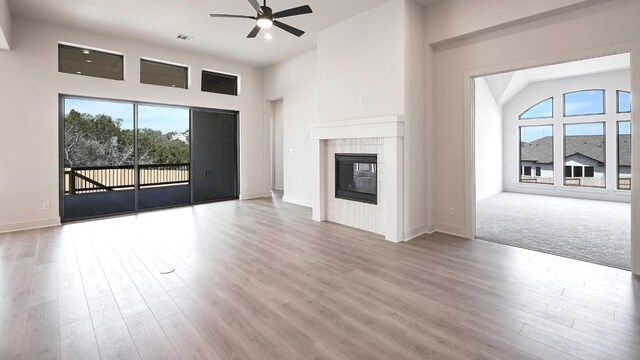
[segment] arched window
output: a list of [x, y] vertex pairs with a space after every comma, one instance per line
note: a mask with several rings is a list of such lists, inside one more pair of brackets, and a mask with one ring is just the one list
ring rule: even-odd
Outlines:
[[630, 113], [631, 111], [631, 93], [627, 91], [618, 90], [617, 93], [617, 112], [620, 113]]
[[567, 93], [563, 95], [564, 99], [564, 116], [600, 115], [605, 113], [605, 90], [595, 89], [597, 90], [584, 90]]
[[521, 114], [519, 116], [519, 120], [539, 119], [544, 118], [553, 118], [553, 98], [551, 97], [540, 102], [532, 106]]

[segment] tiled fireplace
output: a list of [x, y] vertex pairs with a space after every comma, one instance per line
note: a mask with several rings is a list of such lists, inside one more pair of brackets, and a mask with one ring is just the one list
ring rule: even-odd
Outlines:
[[[402, 240], [403, 208], [403, 122], [397, 117], [384, 117], [317, 124], [311, 127], [310, 134], [313, 144], [313, 191], [314, 195], [313, 218], [317, 221], [330, 221], [384, 235], [387, 240], [397, 242]], [[340, 172], [340, 163], [343, 168], [342, 180], [336, 177], [336, 171]]]

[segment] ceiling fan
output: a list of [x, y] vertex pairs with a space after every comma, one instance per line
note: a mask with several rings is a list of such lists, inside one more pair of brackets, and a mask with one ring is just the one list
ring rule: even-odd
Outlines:
[[274, 13], [267, 5], [265, 0], [262, 7], [257, 0], [247, 0], [257, 12], [256, 16], [235, 15], [221, 14], [210, 14], [211, 17], [240, 18], [244, 18], [256, 20], [256, 25], [246, 38], [255, 38], [261, 29], [267, 29], [275, 26], [292, 34], [298, 37], [302, 36], [306, 32], [283, 23], [277, 20], [282, 18], [312, 13], [310, 6], [306, 5], [281, 11]]

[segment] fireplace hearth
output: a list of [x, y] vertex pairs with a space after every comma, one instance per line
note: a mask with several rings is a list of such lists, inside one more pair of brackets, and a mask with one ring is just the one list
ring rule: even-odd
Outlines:
[[335, 197], [337, 198], [371, 204], [377, 204], [377, 176], [378, 172], [377, 165], [377, 155], [373, 154], [335, 154]]

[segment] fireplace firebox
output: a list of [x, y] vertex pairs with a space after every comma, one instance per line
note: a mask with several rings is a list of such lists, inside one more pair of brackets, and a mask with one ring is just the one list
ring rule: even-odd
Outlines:
[[377, 176], [378, 172], [377, 165], [377, 155], [373, 154], [335, 154], [335, 197], [337, 198], [372, 204], [377, 204]]

